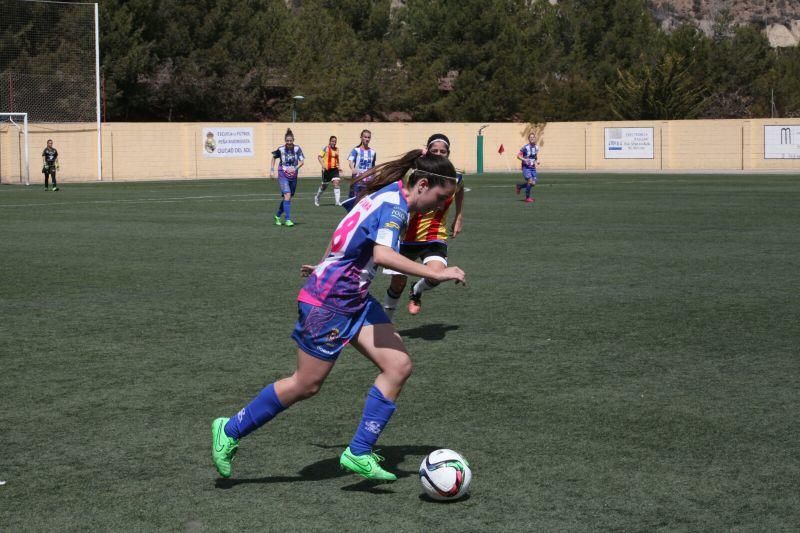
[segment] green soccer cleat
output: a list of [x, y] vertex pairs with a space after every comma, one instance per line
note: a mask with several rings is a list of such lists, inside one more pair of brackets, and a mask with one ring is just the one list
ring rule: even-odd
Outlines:
[[274, 216], [275, 225], [279, 226], [283, 225], [282, 224], [280, 217], [281, 216], [275, 215], [277, 216]]
[[216, 418], [212, 424], [212, 459], [217, 470], [222, 477], [227, 478], [231, 476], [232, 472], [232, 463], [238, 448], [238, 440], [228, 437], [224, 431], [224, 427], [230, 418]]
[[291, 219], [286, 219], [284, 225], [288, 227], [292, 227], [296, 225], [295, 224]]
[[384, 458], [375, 453], [366, 454], [357, 456], [352, 454], [349, 447], [342, 453], [340, 460], [340, 465], [343, 469], [348, 470], [359, 475], [367, 479], [385, 481], [394, 481], [398, 478], [393, 474], [381, 468], [378, 463], [384, 460]]

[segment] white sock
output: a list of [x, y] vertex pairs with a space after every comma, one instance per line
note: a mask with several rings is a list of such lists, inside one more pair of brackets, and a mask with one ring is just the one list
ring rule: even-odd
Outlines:
[[422, 278], [415, 284], [413, 288], [413, 292], [418, 295], [427, 290], [435, 288], [439, 284], [432, 285], [428, 282], [426, 278]]
[[335, 203], [338, 204], [340, 203], [340, 189], [339, 187], [335, 187], [334, 192], [335, 199]]

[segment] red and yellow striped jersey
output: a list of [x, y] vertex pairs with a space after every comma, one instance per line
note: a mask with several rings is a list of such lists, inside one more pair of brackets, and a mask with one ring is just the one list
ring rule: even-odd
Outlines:
[[458, 177], [458, 187], [456, 193], [446, 201], [443, 209], [431, 211], [424, 213], [415, 213], [410, 219], [402, 242], [407, 243], [414, 243], [436, 241], [446, 241], [448, 237], [447, 222], [447, 214], [450, 207], [453, 203], [456, 195], [463, 185], [462, 176], [459, 172]]
[[334, 169], [339, 168], [339, 153], [338, 148], [332, 148], [327, 144], [322, 150], [320, 154], [325, 170], [330, 170]]

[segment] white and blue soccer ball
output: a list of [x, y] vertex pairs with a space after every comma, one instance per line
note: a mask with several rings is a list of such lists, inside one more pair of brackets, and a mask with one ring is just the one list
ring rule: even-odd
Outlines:
[[461, 454], [449, 449], [437, 449], [424, 458], [420, 466], [419, 474], [423, 489], [428, 496], [437, 500], [455, 500], [467, 494], [472, 478], [472, 473], [468, 462]]

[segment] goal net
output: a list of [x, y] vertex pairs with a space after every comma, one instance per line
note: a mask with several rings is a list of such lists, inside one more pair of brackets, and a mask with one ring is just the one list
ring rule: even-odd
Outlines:
[[[0, 154], [4, 171], [24, 165], [20, 160], [18, 114], [26, 113], [29, 127], [28, 137], [31, 155], [41, 152], [48, 139], [52, 139], [58, 150], [62, 170], [58, 179], [100, 177], [100, 128], [98, 98], [97, 4], [33, 0], [0, 0]], [[31, 157], [28, 162], [27, 175], [34, 176], [39, 158]], [[96, 136], [97, 143], [86, 143], [86, 136]], [[9, 182], [3, 172], [3, 182]]]
[[28, 116], [24, 113], [0, 113], [0, 183], [15, 183], [30, 184], [30, 161], [28, 127]]

